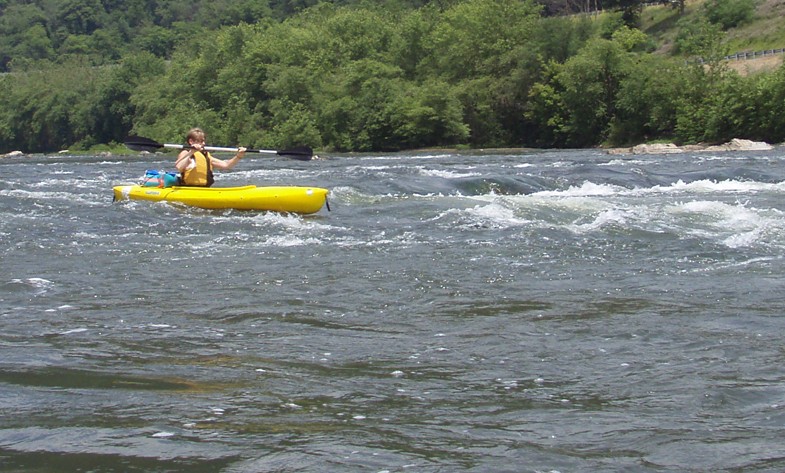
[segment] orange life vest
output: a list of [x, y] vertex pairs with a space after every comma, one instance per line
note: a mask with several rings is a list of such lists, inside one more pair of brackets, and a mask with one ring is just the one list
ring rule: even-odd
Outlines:
[[211, 162], [211, 156], [209, 152], [205, 154], [197, 150], [193, 155], [196, 165], [193, 167], [182, 172], [182, 179], [183, 185], [187, 186], [210, 187], [214, 181]]

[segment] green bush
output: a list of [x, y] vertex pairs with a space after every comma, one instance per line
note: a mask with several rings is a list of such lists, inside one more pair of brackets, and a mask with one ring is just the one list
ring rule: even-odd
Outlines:
[[708, 0], [704, 5], [707, 18], [710, 23], [718, 25], [724, 30], [736, 27], [752, 20], [754, 14], [755, 8], [754, 0]]

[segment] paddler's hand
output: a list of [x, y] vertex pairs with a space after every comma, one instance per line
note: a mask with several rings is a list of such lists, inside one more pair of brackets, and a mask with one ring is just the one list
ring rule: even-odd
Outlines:
[[239, 147], [238, 150], [236, 157], [239, 159], [241, 159], [244, 155], [247, 149], [246, 147]]

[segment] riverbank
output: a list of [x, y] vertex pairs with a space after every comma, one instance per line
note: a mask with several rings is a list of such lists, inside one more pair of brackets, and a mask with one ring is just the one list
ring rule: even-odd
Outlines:
[[[770, 150], [775, 147], [768, 143], [742, 139], [734, 139], [729, 142], [718, 145], [686, 145], [680, 146], [670, 143], [640, 144], [632, 147], [612, 148], [607, 149], [607, 153], [616, 155], [631, 154], [667, 154], [691, 152], [754, 151]], [[495, 149], [477, 149], [472, 151], [492, 152], [504, 150], [511, 151], [519, 151], [530, 148], [499, 148]], [[6, 154], [0, 155], [0, 158], [5, 158], [25, 156], [26, 154], [20, 151], [14, 151]], [[409, 150], [410, 153], [425, 152], [432, 152], [437, 149], [432, 148], [417, 150]], [[458, 148], [439, 148], [438, 151], [451, 152], [457, 152]], [[98, 155], [111, 156], [111, 152], [103, 151]], [[60, 154], [66, 153], [68, 151], [61, 151]], [[318, 160], [318, 155], [313, 158]]]

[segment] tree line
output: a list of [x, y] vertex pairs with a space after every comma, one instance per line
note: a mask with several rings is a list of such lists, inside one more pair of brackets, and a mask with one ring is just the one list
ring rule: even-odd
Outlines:
[[[651, 39], [639, 29], [625, 8], [598, 16], [544, 16], [543, 5], [530, 0], [475, 0], [386, 4], [364, 2], [300, 4], [247, 1], [181, 4], [172, 0], [165, 5], [216, 21], [214, 29], [189, 20], [156, 31], [170, 40], [146, 38], [153, 47], [123, 49], [115, 42], [116, 59], [78, 53], [10, 61], [10, 71], [0, 76], [0, 151], [46, 152], [65, 148], [86, 149], [101, 144], [121, 142], [130, 132], [168, 142], [179, 142], [192, 126], [204, 127], [211, 142], [277, 149], [303, 144], [330, 151], [384, 151], [443, 146], [494, 147], [588, 147], [602, 144], [623, 145], [661, 139], [684, 143], [725, 141], [737, 137], [774, 142], [784, 141], [785, 66], [773, 72], [743, 77], [729, 70], [721, 59], [726, 53], [721, 43], [728, 18], [712, 19], [704, 13], [682, 24], [673, 55], [654, 54]], [[169, 18], [176, 17], [150, 0], [115, 2], [123, 8]], [[91, 15], [61, 16], [62, 29], [89, 32]], [[267, 9], [284, 5], [293, 9], [280, 20]], [[710, 0], [744, 6], [748, 0]], [[90, 1], [72, 0], [71, 4], [89, 5]], [[214, 12], [241, 12], [228, 17]]]
[[[168, 57], [173, 49], [196, 28], [200, 30], [214, 30], [224, 26], [256, 22], [263, 19], [283, 20], [317, 4], [319, 0], [81, 0], [0, 0], [0, 73], [41, 60], [54, 60], [60, 62], [72, 56], [86, 56], [94, 63], [114, 62], [129, 52], [147, 51], [159, 57]], [[592, 11], [604, 8], [624, 10], [632, 18], [640, 8], [643, 0], [536, 0], [547, 16]], [[413, 9], [428, 5], [442, 10], [456, 4], [461, 0], [384, 0], [385, 8], [389, 10]], [[339, 6], [354, 6], [364, 4], [363, 0], [321, 0]], [[685, 0], [673, 0], [683, 5]]]

